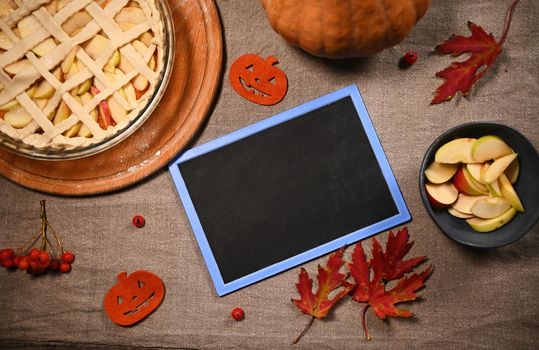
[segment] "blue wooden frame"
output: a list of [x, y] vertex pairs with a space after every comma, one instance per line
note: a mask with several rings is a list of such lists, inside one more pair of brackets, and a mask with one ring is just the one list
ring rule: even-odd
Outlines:
[[[411, 220], [411, 216], [399, 188], [383, 150], [358, 89], [355, 84], [339, 90], [246, 127], [189, 150], [184, 153], [171, 163], [169, 168], [180, 197], [213, 281], [218, 295], [222, 296], [296, 266], [350, 244], [402, 224]], [[398, 211], [397, 215], [351, 233], [245, 276], [228, 283], [224, 282], [192, 201], [179, 169], [179, 164], [207, 153], [287, 121], [294, 118], [300, 117], [309, 112], [349, 96], [351, 97], [381, 169]]]

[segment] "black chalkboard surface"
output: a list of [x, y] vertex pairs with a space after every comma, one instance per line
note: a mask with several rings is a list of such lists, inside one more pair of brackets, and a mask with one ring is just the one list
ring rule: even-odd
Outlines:
[[208, 252], [220, 278], [218, 282], [225, 286], [246, 279], [249, 284], [258, 271], [263, 278], [278, 271], [272, 270], [294, 266], [293, 259], [307, 253], [309, 259], [315, 258], [308, 253], [336, 242], [332, 250], [350, 242], [338, 242], [343, 238], [384, 221], [399, 218], [398, 223], [390, 222], [391, 227], [410, 218], [396, 185], [397, 194], [402, 203], [395, 200], [395, 194], [387, 180], [387, 170], [394, 181], [388, 165], [384, 170], [379, 161], [380, 156], [372, 145], [372, 136], [378, 142], [370, 121], [366, 129], [351, 94], [345, 95], [296, 115], [282, 114], [277, 124], [254, 131], [247, 128], [233, 134], [229, 143], [223, 142], [210, 150], [204, 148], [202, 154], [178, 161], [175, 166], [194, 212], [188, 214], [193, 224], [192, 215], [196, 215], [196, 229], [207, 246]]

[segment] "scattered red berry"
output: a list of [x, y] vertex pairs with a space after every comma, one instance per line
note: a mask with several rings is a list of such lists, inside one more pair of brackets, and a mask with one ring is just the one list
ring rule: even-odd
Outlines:
[[0, 250], [0, 260], [5, 260], [9, 258], [12, 258], [15, 254], [14, 250], [10, 248], [8, 248]]
[[144, 217], [140, 215], [137, 215], [133, 217], [132, 221], [134, 226], [138, 228], [140, 228], [144, 226], [145, 225], [145, 221]]
[[75, 255], [73, 253], [69, 252], [64, 252], [61, 257], [61, 261], [67, 263], [72, 264], [75, 260]]
[[59, 264], [59, 271], [63, 273], [69, 273], [71, 269], [71, 264], [64, 262], [63, 262]]
[[408, 51], [402, 58], [403, 61], [409, 66], [413, 65], [417, 60], [418, 58], [418, 56], [416, 52], [411, 50], [412, 51]]
[[231, 313], [231, 316], [234, 320], [239, 321], [243, 320], [245, 316], [245, 314], [242, 308], [236, 307], [238, 308], [234, 308]]

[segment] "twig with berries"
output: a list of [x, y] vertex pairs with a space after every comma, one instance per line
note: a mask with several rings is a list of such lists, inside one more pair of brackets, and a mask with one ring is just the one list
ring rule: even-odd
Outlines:
[[[65, 251], [59, 237], [47, 219], [46, 208], [46, 201], [42, 199], [40, 216], [41, 220], [41, 227], [38, 233], [26, 241], [22, 246], [17, 249], [7, 248], [0, 250], [0, 260], [3, 267], [10, 269], [16, 269], [25, 270], [30, 274], [36, 276], [41, 275], [49, 271], [53, 272], [58, 271], [63, 273], [67, 273], [71, 271], [71, 266], [75, 260], [75, 255], [69, 251]], [[49, 232], [51, 233], [55, 244], [52, 244], [49, 238]]]

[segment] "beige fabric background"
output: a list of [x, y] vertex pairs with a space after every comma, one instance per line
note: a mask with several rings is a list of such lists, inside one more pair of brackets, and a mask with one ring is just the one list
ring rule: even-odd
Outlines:
[[[461, 99], [438, 106], [429, 106], [432, 94], [440, 82], [433, 74], [449, 64], [450, 58], [433, 54], [433, 48], [453, 33], [467, 33], [466, 21], [471, 20], [500, 35], [508, 0], [485, 1], [449, 0], [434, 1], [431, 10], [403, 43], [372, 58], [334, 62], [317, 59], [287, 45], [268, 26], [260, 4], [254, 0], [218, 0], [223, 25], [226, 50], [225, 77], [234, 58], [248, 51], [278, 57], [291, 85], [285, 100], [274, 107], [257, 106], [239, 97], [225, 79], [220, 89], [215, 108], [195, 144], [200, 144], [350, 84], [358, 85], [414, 220], [408, 225], [416, 242], [412, 255], [428, 255], [436, 268], [423, 293], [423, 301], [406, 305], [417, 315], [411, 319], [392, 319], [384, 323], [369, 312], [368, 321], [374, 340], [364, 342], [360, 324], [361, 305], [345, 300], [325, 321], [317, 321], [300, 343], [293, 347], [289, 344], [310, 319], [299, 313], [289, 300], [294, 296], [298, 267], [221, 299], [216, 296], [204, 263], [168, 172], [163, 170], [137, 186], [112, 194], [86, 198], [53, 197], [28, 190], [0, 178], [0, 247], [17, 244], [38, 228], [39, 199], [48, 198], [50, 220], [78, 257], [70, 275], [34, 279], [21, 273], [0, 272], [0, 347], [70, 348], [83, 345], [91, 349], [133, 347], [223, 349], [293, 348], [300, 349], [462, 349], [531, 349], [539, 347], [539, 258], [539, 227], [535, 226], [526, 237], [507, 247], [486, 251], [473, 251], [451, 241], [437, 229], [421, 203], [417, 184], [419, 166], [425, 150], [438, 135], [450, 127], [469, 121], [495, 121], [505, 123], [525, 133], [535, 146], [539, 146], [539, 127], [537, 123], [539, 63], [539, 1], [522, 0], [517, 9], [504, 51], [490, 73], [481, 81], [469, 100]], [[147, 269], [160, 275], [168, 288], [165, 301], [155, 313], [138, 326], [123, 329], [109, 321], [102, 310], [102, 298], [121, 270]], [[410, 48], [421, 55], [416, 65], [405, 71], [397, 69], [398, 58]], [[147, 227], [138, 231], [129, 222], [136, 212], [147, 218]], [[244, 322], [235, 322], [229, 316], [231, 308], [242, 306], [247, 314]], [[325, 257], [304, 265], [311, 273]]]

